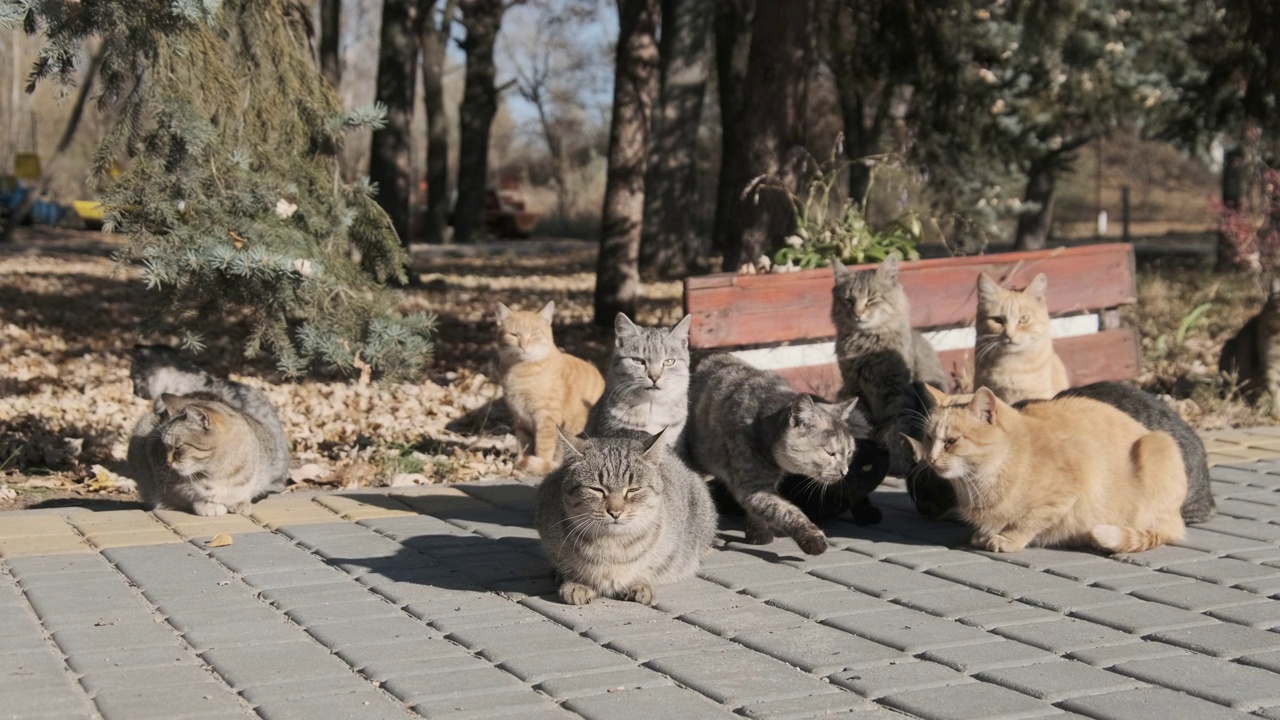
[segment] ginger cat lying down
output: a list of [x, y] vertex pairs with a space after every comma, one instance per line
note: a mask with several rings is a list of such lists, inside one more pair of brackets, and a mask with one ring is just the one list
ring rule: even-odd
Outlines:
[[961, 517], [974, 528], [973, 546], [997, 552], [1015, 552], [1031, 544], [1042, 546], [1091, 546], [1110, 552], [1141, 552], [1181, 538], [1185, 531], [1180, 509], [1187, 491], [1185, 468], [1176, 442], [1165, 432], [1152, 432], [1117, 408], [1087, 398], [1067, 397], [1031, 404], [1018, 411], [983, 386], [970, 397], [933, 393], [938, 404], [927, 420], [923, 442], [911, 441], [918, 457], [955, 488]]

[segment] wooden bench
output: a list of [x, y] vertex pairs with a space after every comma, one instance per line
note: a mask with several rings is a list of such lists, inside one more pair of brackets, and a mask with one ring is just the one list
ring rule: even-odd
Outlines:
[[[938, 351], [945, 369], [966, 389], [972, 381], [977, 276], [984, 271], [1004, 287], [1022, 288], [1041, 271], [1048, 277], [1048, 298], [1055, 349], [1066, 365], [1073, 387], [1103, 380], [1128, 380], [1140, 374], [1141, 356], [1137, 330], [1122, 324], [1118, 307], [1136, 302], [1136, 278], [1133, 247], [1120, 243], [977, 256], [924, 260], [902, 264], [899, 275], [911, 304], [913, 327], [922, 331]], [[754, 275], [721, 274], [686, 279], [683, 307], [694, 316], [690, 339], [693, 351], [730, 351], [755, 366], [778, 371], [798, 390], [833, 399], [842, 385], [834, 352], [835, 329], [830, 320], [833, 272], [830, 268], [782, 274]], [[850, 268], [855, 271], [875, 267], [861, 264]]]

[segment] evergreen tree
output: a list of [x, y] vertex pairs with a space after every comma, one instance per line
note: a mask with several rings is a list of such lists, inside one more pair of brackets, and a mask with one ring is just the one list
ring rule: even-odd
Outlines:
[[32, 73], [32, 84], [50, 78], [70, 83], [87, 42], [97, 37], [102, 45], [101, 101], [116, 118], [93, 159], [93, 178], [119, 160], [124, 173], [102, 187], [108, 228], [127, 233], [130, 243], [123, 256], [142, 259], [144, 280], [157, 297], [150, 323], [180, 322], [188, 331], [188, 345], [199, 347], [201, 327], [233, 306], [244, 308], [253, 320], [246, 352], [271, 351], [285, 375], [298, 375], [314, 362], [349, 369], [367, 364], [390, 379], [413, 376], [430, 355], [430, 316], [401, 317], [395, 310], [397, 295], [384, 287], [390, 279], [404, 283], [407, 259], [368, 182], [343, 187], [337, 175], [336, 150], [348, 128], [379, 123], [380, 108], [342, 113], [331, 88], [318, 71], [308, 46], [310, 9], [298, 0], [102, 0], [90, 3], [31, 3], [20, 0], [0, 0], [0, 17], [22, 14], [28, 33], [42, 32], [46, 41]]

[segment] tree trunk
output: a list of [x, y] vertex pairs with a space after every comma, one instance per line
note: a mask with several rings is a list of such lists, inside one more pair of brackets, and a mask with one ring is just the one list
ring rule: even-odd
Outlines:
[[605, 196], [603, 206], [601, 236], [594, 301], [594, 322], [601, 326], [611, 326], [618, 311], [634, 317], [639, 290], [638, 257], [644, 209], [644, 183], [648, 158], [654, 88], [657, 73], [658, 53], [655, 34], [659, 0], [619, 0], [619, 29]]
[[447, 46], [449, 39], [456, 0], [446, 0], [439, 26], [429, 12], [434, 8], [436, 0], [422, 0], [424, 7], [422, 42], [422, 72], [427, 125], [427, 155], [426, 159], [427, 203], [423, 228], [423, 241], [432, 244], [442, 244], [446, 238], [449, 210], [449, 176], [448, 147], [449, 131], [444, 103], [443, 78]]
[[733, 212], [744, 187], [734, 184], [747, 173], [740, 167], [744, 160], [739, 154], [743, 145], [742, 134], [745, 99], [745, 84], [749, 61], [752, 24], [757, 0], [721, 0], [717, 3], [714, 31], [716, 70], [721, 122], [721, 161], [717, 189], [717, 199], [712, 231], [712, 249], [723, 253], [733, 226]]
[[[1224, 210], [1236, 211], [1240, 209], [1245, 195], [1245, 151], [1239, 144], [1230, 147], [1224, 152], [1221, 183], [1221, 201]], [[1217, 236], [1217, 258], [1215, 266], [1220, 272], [1232, 268], [1232, 259], [1235, 255], [1232, 238], [1225, 232], [1220, 230]]]
[[388, 0], [384, 2], [375, 97], [387, 107], [386, 125], [373, 133], [369, 172], [370, 178], [378, 187], [377, 199], [390, 218], [402, 245], [407, 246], [410, 240], [409, 231], [410, 196], [412, 183], [410, 148], [410, 134], [413, 111], [418, 48], [417, 43], [417, 0]]
[[341, 78], [340, 35], [340, 24], [341, 0], [321, 0], [320, 13], [320, 64], [322, 74], [335, 90], [339, 87]]
[[[741, 146], [725, 150], [746, 160], [737, 169], [741, 174], [726, 180], [739, 191], [761, 175], [772, 175], [790, 191], [795, 192], [796, 180], [794, 163], [784, 163], [785, 156], [794, 148], [803, 146], [809, 52], [812, 35], [811, 20], [814, 0], [758, 0], [754, 20], [744, 103]], [[792, 209], [784, 191], [767, 189], [745, 198], [735, 194], [735, 206], [728, 218], [732, 223], [724, 253], [725, 270], [736, 271], [768, 252], [774, 242], [780, 241], [792, 223]]]
[[1051, 155], [1032, 162], [1027, 174], [1028, 178], [1023, 201], [1028, 207], [1021, 212], [1018, 219], [1014, 244], [1014, 250], [1028, 250], [1041, 249], [1047, 246], [1050, 235], [1056, 191], [1056, 169], [1057, 155]]
[[709, 68], [708, 42], [713, 6], [704, 0], [661, 0], [660, 101], [654, 116], [653, 143], [645, 184], [645, 208], [641, 249], [641, 266], [667, 278], [687, 276], [690, 272], [705, 271], [707, 266], [697, 226], [700, 204], [698, 195], [697, 166], [698, 135]]
[[494, 48], [504, 9], [503, 0], [464, 0], [460, 3], [467, 34], [462, 46], [466, 53], [465, 88], [460, 110], [460, 150], [458, 174], [458, 192], [454, 210], [454, 241], [460, 243], [473, 242], [484, 230], [484, 208], [488, 179], [488, 154], [491, 125], [497, 110], [497, 91], [495, 84]]

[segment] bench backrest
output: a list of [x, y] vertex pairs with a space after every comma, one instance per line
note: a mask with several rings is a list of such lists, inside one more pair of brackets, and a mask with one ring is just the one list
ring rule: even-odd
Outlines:
[[[1136, 378], [1141, 368], [1141, 356], [1136, 330], [1122, 325], [1117, 308], [1136, 301], [1136, 278], [1133, 249], [1130, 244], [1120, 243], [905, 262], [898, 273], [912, 307], [912, 324], [930, 339], [949, 373], [966, 384], [971, 380], [977, 277], [984, 271], [1004, 287], [1025, 287], [1037, 273], [1046, 273], [1055, 347], [1067, 367], [1073, 385]], [[841, 386], [832, 343], [836, 331], [830, 320], [833, 274], [830, 268], [791, 273], [762, 275], [721, 274], [686, 279], [684, 297], [685, 311], [694, 315], [689, 344], [695, 350], [732, 351], [754, 365], [779, 371], [798, 389], [833, 399]], [[849, 268], [855, 272], [875, 266], [861, 265]]]

